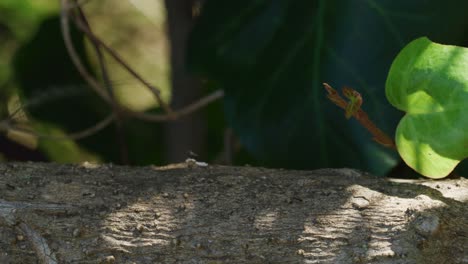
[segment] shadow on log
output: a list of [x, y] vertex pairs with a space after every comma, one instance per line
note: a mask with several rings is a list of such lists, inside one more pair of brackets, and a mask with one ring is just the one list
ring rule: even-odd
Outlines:
[[313, 171], [293, 171], [246, 167], [203, 166], [204, 164], [190, 162], [162, 167], [125, 167], [106, 165], [64, 165], [41, 163], [20, 163], [0, 164], [0, 263], [468, 263], [468, 179], [453, 179], [440, 181], [420, 180], [394, 180], [374, 177], [358, 171], [347, 169], [328, 169]]

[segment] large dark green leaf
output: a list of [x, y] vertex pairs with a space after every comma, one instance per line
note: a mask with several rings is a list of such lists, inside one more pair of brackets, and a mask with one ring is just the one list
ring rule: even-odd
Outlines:
[[416, 37], [425, 35], [436, 41], [444, 43], [461, 44], [468, 24], [465, 18], [468, 2], [462, 0], [445, 2], [430, 0], [405, 1], [401, 0], [371, 1], [344, 0], [338, 1], [280, 0], [221, 1], [207, 0], [193, 32], [189, 49], [189, 65], [196, 72], [216, 81], [226, 92], [225, 106], [227, 118], [245, 146], [257, 157], [272, 165], [300, 168], [335, 167], [350, 166], [367, 170], [377, 174], [383, 174], [397, 162], [396, 153], [387, 151], [372, 141], [370, 135], [354, 121], [347, 121], [341, 110], [326, 100], [321, 83], [328, 82], [337, 88], [347, 84], [363, 94], [364, 102], [363, 107], [380, 128], [392, 135], [401, 114], [386, 101], [384, 86], [386, 77], [392, 61], [400, 49]]

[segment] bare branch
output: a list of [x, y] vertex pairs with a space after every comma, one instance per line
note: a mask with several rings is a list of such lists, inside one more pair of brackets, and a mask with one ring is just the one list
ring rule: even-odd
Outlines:
[[[188, 105], [177, 111], [173, 111], [169, 106], [164, 103], [160, 96], [160, 90], [150, 84], [137, 73], [114, 51], [93, 34], [92, 30], [87, 23], [86, 18], [80, 7], [86, 1], [71, 0], [75, 2], [71, 3], [67, 0], [60, 0], [61, 6], [61, 29], [66, 49], [72, 61], [80, 74], [94, 91], [107, 103], [113, 107], [114, 112], [93, 126], [82, 131], [62, 136], [44, 135], [28, 129], [17, 126], [14, 120], [15, 116], [23, 109], [34, 104], [30, 102], [19, 107], [4, 120], [0, 120], [0, 132], [14, 131], [31, 135], [42, 139], [55, 140], [76, 140], [88, 137], [100, 131], [119, 118], [126, 116], [138, 118], [142, 120], [159, 122], [164, 121], [172, 121], [192, 113], [213, 102], [225, 96], [223, 90], [219, 90]], [[166, 114], [151, 114], [133, 111], [121, 105], [114, 99], [112, 87], [101, 51], [101, 46], [130, 73], [153, 92], [161, 107], [165, 109]], [[108, 89], [107, 94], [105, 88], [88, 71], [82, 62], [74, 47], [71, 39], [69, 23], [69, 12], [73, 9], [77, 9], [79, 13], [79, 17], [73, 16], [75, 23], [87, 36], [91, 41], [97, 53], [104, 80]]]
[[174, 111], [172, 115], [159, 115], [143, 113], [134, 113], [134, 116], [140, 119], [148, 121], [170, 121], [175, 120], [182, 117], [190, 114], [217, 100], [224, 96], [224, 90], [217, 90], [211, 94], [206, 96], [191, 104], [182, 108], [182, 109]]
[[[112, 100], [112, 105], [116, 118], [115, 117], [116, 129], [116, 134], [120, 148], [120, 152], [122, 164], [129, 164], [129, 159], [128, 148], [124, 130], [123, 127], [123, 116], [121, 113], [120, 106], [116, 99], [115, 95], [106, 65], [104, 56], [101, 50], [100, 44], [93, 39], [91, 39], [91, 42], [97, 55], [100, 68], [105, 86], [109, 95]], [[84, 12], [80, 6], [77, 6], [78, 15], [74, 16], [74, 20], [81, 23], [85, 26], [87, 30], [92, 33], [89, 23]], [[76, 3], [77, 3], [77, 0], [72, 0]]]
[[[166, 114], [152, 114], [137, 112], [131, 110], [123, 106], [119, 108], [121, 114], [141, 119], [142, 120], [159, 122], [175, 120], [181, 117], [188, 115], [212, 102], [221, 98], [224, 96], [224, 92], [221, 90], [216, 91], [209, 95], [177, 111], [172, 110], [161, 98], [159, 89], [158, 89], [145, 80], [128, 65], [119, 55], [96, 36], [80, 21], [75, 19], [76, 26], [87, 35], [88, 38], [102, 47], [131, 74], [143, 84], [151, 90], [157, 99], [161, 107], [165, 109]], [[86, 69], [83, 65], [75, 49], [71, 40], [69, 24], [69, 16], [68, 12], [72, 7], [76, 7], [76, 5], [72, 5], [68, 0], [61, 0], [61, 26], [65, 44], [68, 52], [73, 62], [82, 76], [98, 95], [110, 105], [114, 103], [111, 97], [105, 91], [105, 90], [99, 83]]]
[[115, 114], [110, 114], [109, 116], [97, 123], [93, 126], [84, 130], [66, 135], [67, 136], [58, 136], [46, 135], [40, 134], [30, 130], [14, 126], [7, 120], [0, 122], [0, 131], [6, 132], [10, 130], [29, 134], [37, 137], [42, 139], [55, 140], [78, 140], [83, 138], [88, 137], [98, 132], [108, 126], [115, 118]]
[[92, 0], [75, 0], [74, 3], [69, 3], [69, 6], [67, 8], [68, 12], [70, 10], [72, 10], [78, 7], [82, 7], [86, 4], [90, 2]]
[[82, 63], [73, 45], [71, 38], [69, 24], [69, 17], [68, 13], [69, 7], [70, 9], [68, 0], [61, 0], [61, 28], [63, 37], [66, 48], [75, 66], [81, 75], [100, 97], [108, 103], [112, 105], [112, 101], [110, 97], [100, 85], [95, 78], [91, 76]]
[[151, 91], [155, 97], [158, 103], [165, 111], [169, 115], [173, 114], [173, 110], [162, 100], [160, 89], [156, 88], [147, 81], [131, 67], [129, 65], [120, 55], [105, 43], [99, 38], [80, 21], [79, 20], [75, 20], [76, 25], [82, 32], [86, 34], [89, 39], [98, 44], [102, 47], [118, 62], [133, 76]]

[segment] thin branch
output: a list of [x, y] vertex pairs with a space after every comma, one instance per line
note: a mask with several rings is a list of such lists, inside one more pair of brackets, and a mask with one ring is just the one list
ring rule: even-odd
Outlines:
[[163, 101], [160, 90], [152, 85], [147, 81], [131, 67], [129, 65], [121, 56], [105, 43], [99, 38], [80, 21], [74, 20], [76, 25], [82, 32], [86, 34], [89, 39], [98, 44], [102, 47], [118, 62], [133, 76], [151, 91], [155, 97], [158, 103], [165, 111], [169, 115], [173, 114], [173, 110]]
[[[6, 132], [10, 130], [29, 134], [42, 139], [53, 140], [78, 140], [92, 135], [108, 126], [115, 118], [115, 114], [110, 114], [110, 115], [95, 125], [82, 131], [77, 132], [63, 136], [58, 136], [44, 135], [30, 130], [17, 127], [11, 124], [12, 120], [11, 117], [0, 122], [0, 131]], [[170, 121], [183, 117], [192, 113], [221, 98], [224, 96], [223, 90], [218, 90], [183, 108], [179, 111], [175, 111], [173, 115], [167, 115], [149, 114], [141, 112], [130, 112], [131, 115], [142, 120], [155, 122]]]
[[83, 6], [91, 1], [92, 0], [75, 0], [74, 3], [70, 3], [68, 7], [67, 6], [67, 11], [69, 11], [79, 7], [83, 7]]
[[[133, 117], [138, 118], [142, 120], [159, 122], [175, 120], [181, 117], [188, 115], [212, 102], [221, 98], [224, 96], [224, 92], [221, 90], [216, 91], [209, 95], [177, 111], [174, 111], [164, 104], [159, 95], [159, 91], [148, 83], [120, 58], [117, 54], [98, 38], [91, 33], [81, 24], [81, 29], [84, 33], [88, 33], [87, 36], [94, 39], [121, 64], [136, 78], [148, 87], [152, 87], [151, 90], [156, 91], [157, 98], [159, 98], [161, 107], [166, 107], [166, 114], [151, 114], [133, 111], [123, 106], [120, 107], [121, 113]], [[70, 35], [68, 12], [70, 8], [70, 3], [66, 0], [61, 0], [61, 24], [64, 41], [70, 56], [73, 62], [82, 76], [94, 90], [102, 98], [109, 104], [112, 105], [112, 99], [105, 92], [105, 90], [93, 76], [87, 72], [74, 48]]]
[[[99, 66], [102, 74], [103, 80], [107, 89], [108, 94], [112, 97], [114, 103], [114, 107], [118, 107], [119, 106], [115, 104], [115, 96], [109, 76], [105, 62], [103, 54], [101, 50], [100, 45], [99, 43], [92, 39], [91, 38], [91, 42], [96, 53], [97, 54]], [[76, 9], [78, 12], [78, 16], [73, 16], [73, 17], [75, 21], [80, 21], [91, 33], [93, 29], [91, 29], [88, 21], [81, 7], [77, 5]], [[76, 0], [72, 0], [76, 3], [78, 1]]]
[[30, 130], [13, 126], [13, 125], [6, 121], [0, 122], [0, 131], [6, 132], [10, 130], [25, 133], [42, 139], [55, 140], [78, 140], [83, 138], [88, 137], [98, 132], [108, 126], [115, 118], [115, 114], [111, 114], [91, 127], [81, 131], [65, 135], [66, 136], [56, 136], [46, 135], [40, 134]]
[[362, 103], [362, 98], [360, 94], [356, 91], [349, 88], [344, 88], [343, 93], [351, 100], [349, 103], [342, 98], [336, 90], [326, 83], [323, 84], [328, 93], [328, 97], [333, 103], [346, 111], [346, 115], [352, 116], [358, 120], [360, 124], [368, 130], [373, 136], [373, 140], [382, 145], [391, 148], [396, 149], [394, 141], [374, 124], [369, 118], [367, 114], [360, 107]]
[[10, 111], [9, 115], [8, 115], [7, 119], [12, 120], [14, 119], [16, 115], [21, 114], [23, 110], [26, 111], [26, 109], [39, 106], [55, 100], [59, 100], [63, 98], [83, 95], [84, 88], [89, 89], [89, 87], [84, 85], [62, 85], [58, 86], [50, 86], [49, 89], [38, 94], [34, 94], [32, 98], [30, 98], [21, 104], [18, 103], [14, 110]]
[[[207, 96], [200, 99], [178, 111], [174, 111], [164, 104], [160, 96], [159, 90], [152, 86], [147, 82], [124, 62], [113, 50], [108, 47], [94, 35], [89, 27], [83, 27], [84, 22], [76, 22], [89, 33], [88, 35], [94, 44], [100, 59], [101, 70], [103, 71], [103, 76], [108, 85], [109, 90], [107, 95], [105, 90], [99, 83], [86, 69], [83, 65], [72, 43], [70, 32], [68, 11], [74, 8], [80, 9], [80, 3], [76, 2], [72, 5], [66, 0], [61, 0], [61, 28], [66, 48], [75, 66], [81, 75], [99, 96], [114, 108], [115, 113], [111, 114], [107, 117], [93, 126], [82, 131], [62, 136], [43, 135], [27, 129], [16, 127], [12, 125], [14, 117], [20, 110], [24, 109], [27, 105], [20, 106], [6, 119], [0, 122], [0, 131], [6, 132], [11, 131], [15, 131], [29, 134], [42, 139], [61, 140], [78, 140], [92, 135], [105, 128], [113, 121], [118, 118], [118, 114], [126, 115], [149, 121], [169, 121], [177, 119], [190, 114], [213, 102], [225, 96], [223, 90], [218, 90]], [[112, 90], [104, 62], [99, 46], [103, 47], [135, 77], [148, 87], [155, 95], [160, 102], [160, 106], [166, 108], [166, 114], [152, 114], [136, 112], [119, 105], [117, 101], [113, 99]], [[82, 20], [87, 21], [82, 12]], [[76, 18], [75, 21], [80, 21]]]
[[207, 105], [214, 101], [218, 100], [224, 96], [224, 91], [222, 90], [217, 90], [211, 94], [202, 98], [199, 100], [186, 106], [174, 113], [175, 117], [177, 118], [190, 114]]
[[73, 45], [71, 38], [69, 24], [69, 20], [68, 11], [70, 7], [68, 0], [61, 0], [61, 28], [64, 41], [67, 50], [75, 66], [84, 79], [85, 79], [99, 96], [109, 104], [112, 105], [112, 101], [108, 94], [105, 93], [105, 92], [95, 78], [92, 77], [88, 72], [82, 63]]
[[[116, 135], [120, 148], [120, 152], [122, 164], [129, 164], [129, 159], [128, 148], [124, 130], [123, 127], [123, 116], [121, 113], [120, 105], [117, 102], [115, 95], [106, 65], [104, 56], [101, 50], [100, 44], [93, 39], [91, 39], [91, 42], [97, 55], [100, 68], [105, 86], [109, 95], [112, 100], [112, 105], [116, 118], [115, 117], [116, 129]], [[78, 16], [74, 16], [74, 20], [81, 23], [85, 26], [88, 31], [92, 33], [92, 30], [84, 12], [80, 6], [77, 6]], [[73, 1], [77, 4], [77, 0]]]
[[174, 111], [172, 115], [160, 115], [150, 114], [139, 112], [134, 112], [134, 116], [140, 119], [148, 121], [172, 121], [178, 119], [182, 117], [190, 114], [221, 98], [224, 97], [224, 90], [217, 90], [211, 94], [206, 96], [191, 104], [182, 108], [182, 109]]

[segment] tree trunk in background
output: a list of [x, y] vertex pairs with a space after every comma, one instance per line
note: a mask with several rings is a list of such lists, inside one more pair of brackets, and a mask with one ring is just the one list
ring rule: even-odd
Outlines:
[[[172, 97], [171, 106], [175, 109], [179, 109], [200, 98], [201, 94], [201, 86], [199, 80], [188, 73], [185, 64], [187, 40], [194, 21], [192, 14], [192, 7], [193, 1], [187, 0], [165, 0], [165, 4], [167, 12], [168, 28], [168, 32], [171, 50], [171, 68], [172, 74], [171, 78], [172, 86]], [[204, 152], [205, 126], [203, 118], [199, 111], [191, 115], [173, 122], [168, 122], [165, 128], [166, 158], [168, 162], [175, 162], [183, 160], [187, 157], [189, 150], [203, 156]]]

